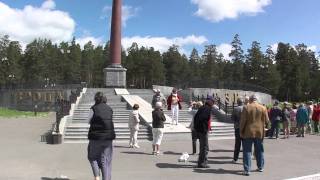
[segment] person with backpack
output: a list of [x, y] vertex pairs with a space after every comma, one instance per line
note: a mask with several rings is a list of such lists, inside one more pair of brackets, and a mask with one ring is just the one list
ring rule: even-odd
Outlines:
[[208, 158], [207, 158], [209, 150], [208, 138], [208, 134], [211, 129], [211, 122], [212, 106], [214, 105], [214, 101], [211, 96], [207, 97], [207, 98], [204, 106], [200, 107], [196, 114], [194, 118], [194, 128], [199, 138], [200, 150], [198, 161], [197, 168], [209, 168], [208, 162]]

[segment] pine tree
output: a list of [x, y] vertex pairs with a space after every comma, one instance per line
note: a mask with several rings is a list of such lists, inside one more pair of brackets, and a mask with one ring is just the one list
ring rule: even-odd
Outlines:
[[238, 34], [237, 33], [234, 37], [233, 41], [231, 43], [232, 49], [229, 55], [231, 58], [233, 64], [232, 65], [232, 70], [229, 72], [232, 73], [232, 77], [233, 81], [243, 82], [243, 65], [244, 57], [242, 47], [241, 49], [242, 44], [240, 40], [240, 38]]

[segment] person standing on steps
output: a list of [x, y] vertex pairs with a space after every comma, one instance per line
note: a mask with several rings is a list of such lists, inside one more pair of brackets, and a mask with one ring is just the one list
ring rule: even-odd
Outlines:
[[163, 105], [166, 105], [167, 104], [166, 99], [161, 93], [160, 89], [154, 89], [155, 95], [154, 93], [152, 101], [151, 105], [152, 103], [152, 108], [156, 108], [155, 107], [156, 102], [162, 102]]
[[102, 180], [111, 180], [111, 170], [113, 151], [113, 141], [116, 137], [114, 129], [113, 116], [113, 110], [105, 102], [108, 100], [104, 97], [102, 92], [97, 92], [94, 97], [95, 103], [90, 109], [88, 120], [90, 125], [88, 135], [89, 142], [88, 147], [88, 159], [92, 168], [95, 180], [100, 180], [100, 170], [102, 173]]
[[129, 122], [130, 136], [129, 147], [132, 148], [140, 148], [140, 146], [138, 144], [137, 138], [138, 134], [140, 118], [139, 120], [139, 113], [138, 108], [139, 110], [139, 106], [138, 104], [134, 104], [133, 106], [133, 110], [130, 113], [129, 118]]
[[173, 88], [171, 95], [167, 98], [167, 102], [168, 110], [171, 110], [171, 115], [172, 113], [171, 119], [172, 117], [172, 123], [170, 124], [175, 125], [173, 124], [178, 125], [179, 110], [183, 109], [182, 108], [181, 103], [180, 103], [182, 100], [181, 96], [178, 95], [177, 90], [178, 89]]

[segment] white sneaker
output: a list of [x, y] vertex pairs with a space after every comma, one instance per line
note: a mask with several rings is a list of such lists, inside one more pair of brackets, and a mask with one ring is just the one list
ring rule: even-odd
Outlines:
[[135, 145], [132, 147], [136, 148], [140, 148], [140, 146], [139, 145]]

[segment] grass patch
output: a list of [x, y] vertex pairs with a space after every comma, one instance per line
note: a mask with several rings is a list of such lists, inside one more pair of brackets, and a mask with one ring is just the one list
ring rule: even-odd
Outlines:
[[[0, 108], [0, 117], [35, 117], [34, 114], [34, 112], [30, 111], [22, 111], [14, 110], [6, 108]], [[48, 115], [48, 112], [38, 112], [37, 115], [37, 117], [44, 117]]]

